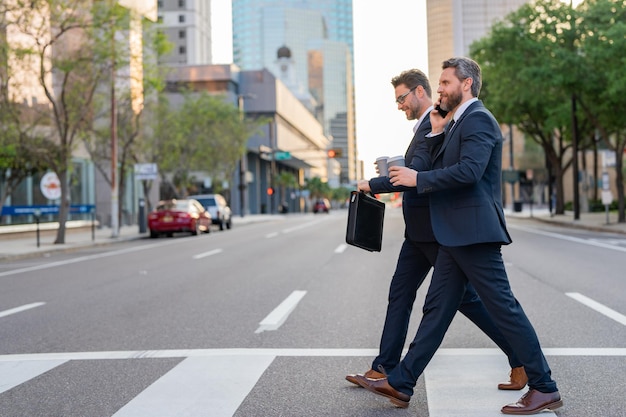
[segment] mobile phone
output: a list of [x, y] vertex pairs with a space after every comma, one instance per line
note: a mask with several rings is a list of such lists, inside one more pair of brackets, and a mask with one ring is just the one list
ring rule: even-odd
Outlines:
[[448, 113], [449, 112], [443, 109], [442, 109], [440, 105], [437, 105], [435, 108], [441, 116], [443, 118], [445, 118]]

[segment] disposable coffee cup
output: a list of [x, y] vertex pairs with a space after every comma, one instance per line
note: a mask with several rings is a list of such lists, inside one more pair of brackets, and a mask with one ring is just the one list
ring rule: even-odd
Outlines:
[[382, 156], [378, 158], [377, 157], [375, 164], [377, 165], [378, 171], [380, 177], [388, 176], [388, 168], [387, 161], [389, 157], [387, 156]]
[[395, 156], [387, 159], [387, 167], [390, 168], [394, 166], [404, 167], [405, 165], [405, 161], [403, 156]]

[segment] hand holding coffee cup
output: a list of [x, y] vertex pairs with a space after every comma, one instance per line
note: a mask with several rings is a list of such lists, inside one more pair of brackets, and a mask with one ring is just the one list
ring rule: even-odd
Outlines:
[[381, 177], [388, 176], [388, 170], [387, 161], [389, 157], [387, 156], [382, 156], [377, 158], [375, 163], [376, 167], [376, 171], [379, 175]]
[[405, 161], [403, 156], [393, 156], [395, 157], [388, 158], [387, 161], [387, 169], [388, 169], [395, 166], [404, 167], [405, 165]]

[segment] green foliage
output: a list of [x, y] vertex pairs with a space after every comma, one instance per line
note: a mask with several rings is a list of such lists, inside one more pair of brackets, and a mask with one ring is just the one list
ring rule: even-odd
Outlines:
[[211, 95], [205, 92], [199, 93], [186, 92], [183, 96], [183, 104], [178, 107], [170, 106], [163, 94], [156, 110], [156, 117], [152, 126], [154, 132], [149, 142], [153, 162], [157, 162], [161, 173], [170, 175], [176, 180], [175, 184], [181, 193], [187, 187], [195, 180], [189, 174], [193, 171], [202, 171], [208, 173], [215, 181], [227, 178], [233, 172], [236, 163], [243, 154], [247, 140], [254, 125], [249, 125], [243, 120], [237, 108], [222, 96]]
[[330, 198], [332, 192], [330, 187], [327, 182], [323, 182], [320, 177], [315, 177], [306, 179], [305, 188], [310, 191], [310, 196], [312, 199], [323, 198]]

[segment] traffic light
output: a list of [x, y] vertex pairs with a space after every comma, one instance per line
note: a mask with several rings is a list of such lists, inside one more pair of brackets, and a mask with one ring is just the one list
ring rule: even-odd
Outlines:
[[342, 156], [342, 149], [340, 148], [332, 148], [327, 151], [327, 154], [329, 158], [337, 158]]
[[267, 195], [272, 196], [274, 193], [274, 189], [272, 187], [268, 187], [267, 190]]

